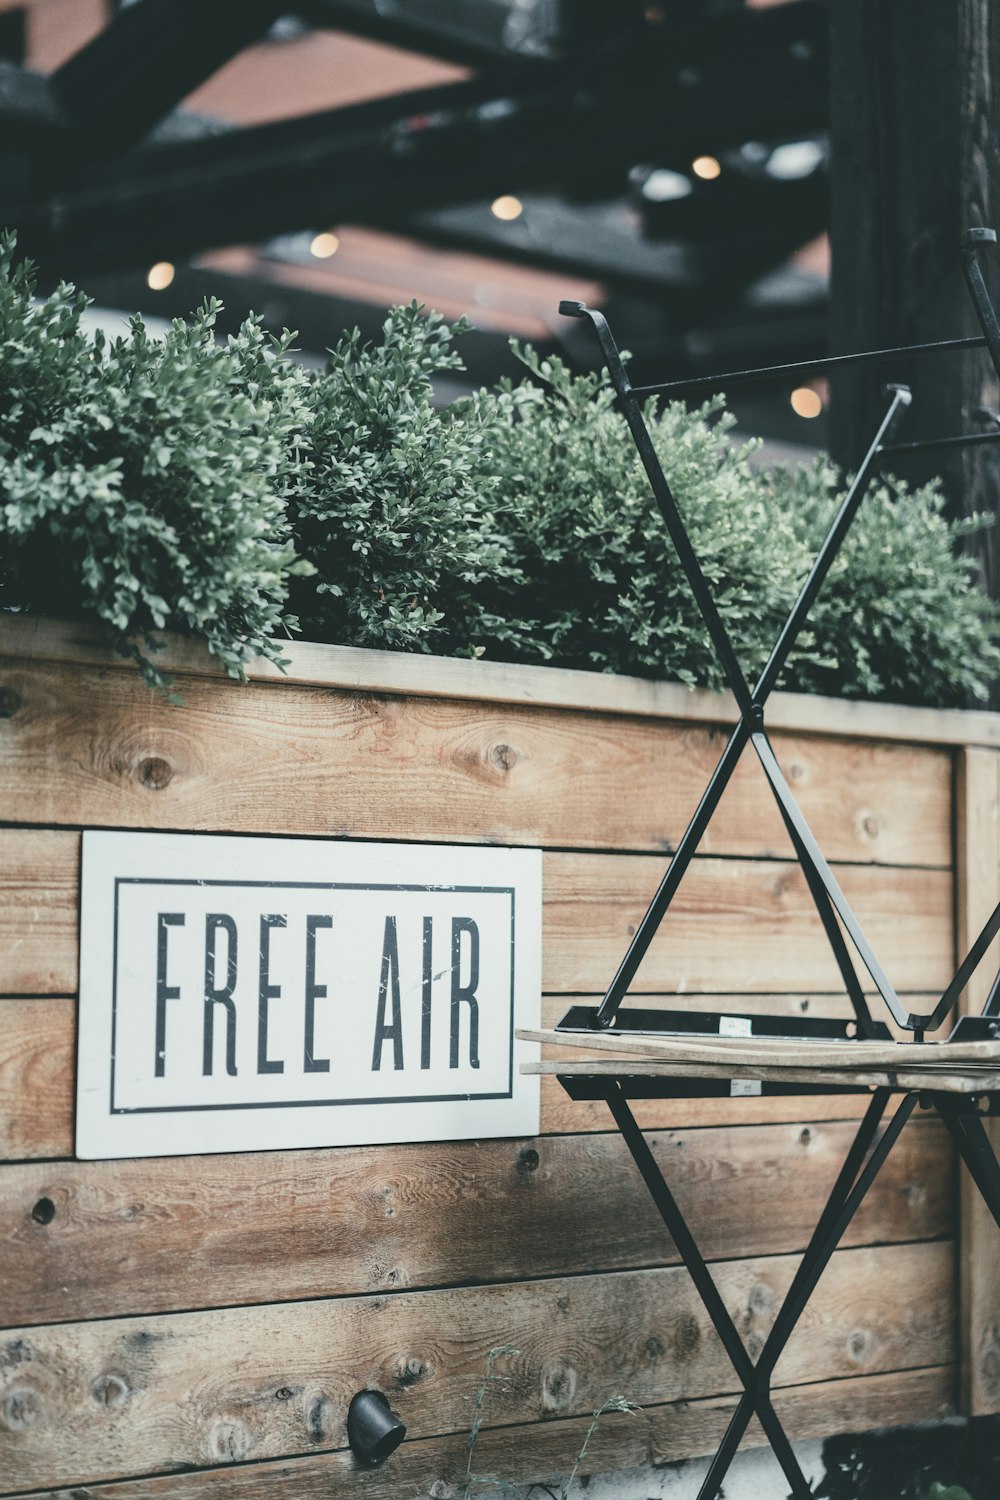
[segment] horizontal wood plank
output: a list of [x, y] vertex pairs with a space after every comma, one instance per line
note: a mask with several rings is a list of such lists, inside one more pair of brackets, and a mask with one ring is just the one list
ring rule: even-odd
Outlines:
[[[691, 865], [632, 987], [632, 992], [758, 992], [815, 990], [841, 993], [844, 988], [800, 869], [795, 865], [699, 858]], [[664, 873], [665, 863], [652, 857], [550, 853], [544, 860], [543, 986], [547, 992], [604, 992]], [[834, 870], [872, 946], [897, 989], [942, 991], [952, 974], [952, 880], [949, 872], [923, 870], [887, 871], [872, 867], [844, 866]]]
[[[46, 824], [165, 828], [666, 851], [677, 844], [721, 753], [726, 735], [706, 726], [526, 706], [339, 693], [311, 687], [273, 688], [186, 678], [181, 708], [145, 688], [134, 673], [0, 660], [0, 690], [7, 708], [0, 722], [0, 820]], [[927, 747], [775, 734], [775, 750], [828, 859], [939, 867], [951, 864], [951, 754]], [[789, 857], [789, 841], [754, 753], [748, 750], [705, 837], [704, 853]]]
[[552, 1028], [518, 1028], [516, 1037], [555, 1046], [555, 1059], [582, 1044], [600, 1054], [614, 1054], [621, 1059], [690, 1065], [694, 1077], [702, 1063], [731, 1067], [742, 1071], [760, 1066], [779, 1076], [784, 1068], [814, 1066], [842, 1077], [843, 1083], [851, 1083], [855, 1073], [899, 1066], [934, 1079], [940, 1071], [980, 1070], [991, 1075], [1000, 1071], [1000, 1042], [994, 1039], [936, 1045], [874, 1040], [808, 1040], [761, 1036], [723, 1036], [663, 1035], [593, 1030], [572, 1035]]
[[[64, 1158], [74, 1154], [74, 1073], [76, 1001], [70, 998], [0, 1000], [0, 1159]], [[718, 1099], [637, 1102], [635, 1116], [646, 1129], [853, 1118], [862, 1113], [865, 1101], [851, 1095], [826, 1097]], [[553, 1077], [542, 1079], [541, 1133], [607, 1132], [614, 1127], [605, 1105], [571, 1100]], [[766, 1005], [780, 1013], [782, 1004], [799, 1008], [805, 999], [813, 1014], [839, 1003], [831, 997], [738, 997], [741, 1010]], [[545, 999], [546, 1013], [552, 1023], [559, 1019], [572, 997], [556, 996]]]
[[[379, 651], [302, 641], [282, 642], [282, 652], [289, 660], [284, 672], [261, 658], [247, 665], [248, 679], [281, 687], [303, 684], [356, 691], [565, 708], [711, 723], [733, 724], [737, 712], [731, 694], [691, 690], [677, 683], [594, 672]], [[800, 731], [943, 745], [981, 744], [1000, 748], [1000, 714], [965, 710], [941, 710], [776, 692], [767, 703], [770, 726]], [[0, 655], [17, 662], [46, 661], [134, 674], [134, 667], [115, 654], [106, 628], [93, 624], [0, 614]], [[164, 649], [156, 659], [164, 670], [226, 682], [220, 667], [202, 644], [175, 635], [164, 637]]]
[[[486, 1351], [503, 1339], [521, 1352], [509, 1361], [509, 1377], [492, 1388], [494, 1423], [587, 1414], [614, 1389], [640, 1404], [732, 1393], [735, 1377], [683, 1267], [455, 1290], [342, 1299], [9, 1330], [0, 1345], [0, 1471], [9, 1490], [75, 1485], [185, 1465], [274, 1458], [344, 1445], [347, 1405], [360, 1388], [385, 1389], [415, 1438], [468, 1429]], [[799, 1384], [955, 1362], [955, 1256], [950, 1242], [842, 1250], [832, 1260], [775, 1372], [778, 1384]], [[796, 1256], [722, 1263], [715, 1269], [721, 1293], [752, 1355], [757, 1354], [793, 1275]]]
[[0, 1000], [0, 1160], [72, 1156], [74, 1136], [74, 1069], [76, 1026], [76, 1001], [72, 999]]
[[[842, 984], [800, 870], [794, 864], [700, 858], [693, 863], [637, 977], [633, 992], [842, 992]], [[667, 866], [661, 857], [549, 852], [543, 863], [543, 988], [551, 993], [603, 993]], [[75, 994], [78, 970], [77, 897], [80, 835], [64, 831], [0, 829], [0, 995]], [[836, 871], [872, 945], [898, 988], [917, 991], [942, 990], [951, 976], [952, 942], [952, 874], [941, 870], [886, 870], [868, 866], [841, 866]]]
[[[619, 1135], [606, 1135], [125, 1161], [19, 1165], [0, 1169], [0, 1234], [5, 1322], [29, 1324], [260, 1302], [273, 1298], [276, 1274], [285, 1300], [677, 1263], [675, 1251]], [[650, 1143], [705, 1255], [714, 1259], [802, 1250], [854, 1134], [853, 1121], [653, 1133]], [[850, 1227], [845, 1243], [900, 1242], [951, 1236], [955, 1227], [953, 1151], [936, 1119], [913, 1120]]]
[[[461, 1434], [405, 1442], [388, 1463], [362, 1471], [348, 1450], [246, 1465], [236, 1464], [197, 1471], [87, 1486], [86, 1500], [357, 1500], [399, 1500], [400, 1496], [431, 1496], [441, 1500], [458, 1500], [467, 1476], [467, 1435]], [[948, 1365], [790, 1387], [778, 1392], [775, 1404], [782, 1423], [792, 1440], [865, 1432], [897, 1423], [902, 1412], [912, 1422], [930, 1422], [954, 1414], [954, 1369]], [[602, 1418], [590, 1439], [576, 1477], [650, 1465], [658, 1466], [714, 1452], [736, 1405], [734, 1397], [721, 1397], [645, 1407], [632, 1415], [613, 1414]], [[473, 1455], [473, 1473], [512, 1483], [558, 1484], [572, 1471], [590, 1427], [589, 1417], [481, 1430]], [[31, 1500], [85, 1500], [81, 1493], [63, 1490], [32, 1494]], [[742, 1446], [755, 1446], [763, 1440], [755, 1422]]]
[[[966, 1172], [961, 1173], [960, 1323], [962, 1412], [978, 1417], [1000, 1412], [1000, 1270], [997, 1254], [997, 1225], [979, 1191]], [[964, 954], [977, 940], [1000, 896], [1000, 757], [993, 751], [972, 747], [959, 755], [956, 770], [956, 933], [958, 950]], [[961, 1013], [977, 1015], [987, 1001], [1000, 961], [1000, 942], [994, 941], [960, 1000]], [[984, 1124], [994, 1153], [1000, 1148], [1000, 1131], [991, 1119]]]
[[0, 828], [0, 993], [69, 995], [76, 992], [80, 839], [76, 833], [38, 829]]

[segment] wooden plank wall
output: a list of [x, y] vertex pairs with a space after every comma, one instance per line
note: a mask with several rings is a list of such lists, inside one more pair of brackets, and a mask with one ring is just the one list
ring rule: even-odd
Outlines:
[[[1000, 1413], [1000, 1262], [997, 1255], [997, 1225], [964, 1169], [960, 1175], [960, 1393], [962, 1410], [976, 1416]], [[960, 955], [968, 951], [1000, 899], [1000, 753], [985, 747], [969, 746], [959, 753], [956, 768], [957, 941]], [[962, 998], [962, 1011], [974, 1014], [981, 1011], [1000, 965], [1000, 938], [994, 942]], [[1000, 1150], [1000, 1124], [993, 1120], [985, 1122], [995, 1151]]]
[[[13, 652], [0, 669], [0, 1495], [84, 1493], [92, 1500], [282, 1500], [354, 1495], [450, 1495], [466, 1471], [466, 1441], [489, 1348], [513, 1344], [488, 1397], [476, 1471], [527, 1481], [570, 1469], [594, 1408], [616, 1393], [643, 1405], [643, 1415], [604, 1420], [585, 1467], [596, 1470], [701, 1454], [715, 1445], [734, 1403], [735, 1377], [603, 1108], [571, 1102], [546, 1079], [538, 1139], [87, 1163], [73, 1160], [72, 1113], [80, 830], [87, 826], [540, 845], [544, 850], [544, 1011], [551, 1023], [575, 997], [602, 992], [724, 743], [720, 729], [627, 715], [182, 677], [182, 708], [149, 694], [124, 665], [29, 660]], [[938, 1415], [953, 1408], [956, 1384], [956, 1207], [951, 1149], [934, 1121], [913, 1121], [818, 1289], [778, 1369], [779, 1405], [793, 1435], [822, 1434]], [[642, 1106], [641, 1116], [751, 1350], [759, 1348], [854, 1129], [855, 1101], [746, 1100]], [[812, 825], [896, 984], [915, 994], [939, 993], [953, 962], [952, 750], [783, 732], [775, 744]], [[841, 1005], [833, 967], [764, 784], [749, 763], [739, 773], [637, 986], [648, 1002], [828, 1013]], [[408, 1425], [408, 1440], [382, 1470], [360, 1473], [346, 1448], [345, 1415], [354, 1391], [380, 1387]]]

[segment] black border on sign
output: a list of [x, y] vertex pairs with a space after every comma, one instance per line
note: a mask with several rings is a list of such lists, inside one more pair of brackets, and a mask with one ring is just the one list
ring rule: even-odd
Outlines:
[[[115, 877], [114, 886], [111, 1055], [109, 1115], [176, 1113], [203, 1113], [221, 1111], [248, 1111], [266, 1109], [320, 1108], [337, 1106], [414, 1104], [509, 1099], [513, 1097], [513, 1083], [516, 895], [514, 887], [478, 886], [443, 884], [387, 884], [367, 882], [271, 881], [137, 877]], [[142, 885], [282, 889], [301, 889], [404, 892], [409, 893], [449, 892], [456, 894], [507, 895], [510, 900], [510, 948], [508, 1087], [505, 1091], [399, 1096], [263, 1101], [251, 1103], [233, 1103], [123, 1107], [114, 1103], [117, 1042], [117, 1011], [119, 892], [121, 885]]]

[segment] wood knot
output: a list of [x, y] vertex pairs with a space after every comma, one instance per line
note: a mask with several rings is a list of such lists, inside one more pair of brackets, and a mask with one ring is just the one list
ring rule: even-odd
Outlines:
[[98, 1404], [110, 1409], [118, 1408], [124, 1404], [130, 1394], [130, 1390], [126, 1382], [119, 1376], [112, 1374], [100, 1376], [93, 1384], [91, 1390], [92, 1397]]
[[681, 1363], [692, 1357], [698, 1349], [701, 1341], [701, 1329], [697, 1319], [693, 1314], [687, 1313], [680, 1318], [674, 1338], [674, 1349], [676, 1357]]
[[860, 1364], [866, 1362], [870, 1357], [874, 1347], [874, 1338], [868, 1330], [856, 1329], [848, 1337], [848, 1351], [851, 1359], [856, 1363]]
[[867, 815], [863, 821], [863, 828], [865, 833], [871, 838], [877, 837], [879, 830], [879, 825], [877, 819], [871, 815]]
[[376, 1256], [367, 1263], [367, 1269], [370, 1282], [376, 1286], [382, 1286], [390, 1269], [382, 1258]]
[[804, 775], [804, 767], [798, 763], [793, 762], [789, 766], [789, 778], [794, 781], [801, 780]]
[[505, 743], [500, 743], [493, 746], [490, 753], [491, 762], [499, 771], [510, 772], [520, 759], [520, 755], [515, 748]]
[[136, 772], [137, 779], [143, 786], [152, 791], [159, 791], [168, 786], [173, 776], [173, 769], [167, 761], [160, 757], [154, 756], [144, 759], [139, 765]]
[[519, 1152], [517, 1162], [517, 1170], [525, 1175], [533, 1173], [539, 1168], [540, 1160], [538, 1151], [531, 1147], [525, 1147]]
[[309, 1405], [306, 1415], [306, 1424], [310, 1440], [317, 1444], [322, 1442], [326, 1439], [331, 1413], [331, 1404], [325, 1397], [317, 1397]]
[[16, 1369], [23, 1363], [32, 1360], [35, 1356], [32, 1347], [24, 1340], [19, 1338], [11, 1341], [0, 1352], [0, 1369]]
[[43, 1196], [38, 1199], [31, 1211], [31, 1218], [40, 1225], [48, 1225], [55, 1218], [56, 1208], [51, 1199]]
[[411, 1356], [397, 1368], [395, 1379], [396, 1385], [401, 1388], [411, 1387], [420, 1381], [428, 1372], [429, 1367], [425, 1361], [418, 1356]]
[[23, 706], [24, 701], [22, 695], [17, 689], [0, 685], [0, 718], [12, 718]]
[[43, 1415], [42, 1401], [38, 1393], [28, 1388], [12, 1388], [5, 1396], [1, 1410], [4, 1425], [11, 1431], [18, 1431], [26, 1429], [38, 1421]]
[[995, 1391], [1000, 1373], [1000, 1354], [997, 1347], [997, 1328], [992, 1326], [989, 1330], [985, 1330], [983, 1337], [984, 1346], [978, 1350], [978, 1362], [980, 1373], [986, 1384], [991, 1390]]
[[542, 1377], [542, 1398], [544, 1410], [553, 1412], [561, 1411], [571, 1407], [575, 1397], [577, 1386], [577, 1372], [563, 1361], [543, 1368]]
[[812, 1133], [809, 1127], [805, 1127], [800, 1131], [799, 1138], [799, 1143], [804, 1147], [808, 1147], [812, 1140]]
[[767, 1283], [759, 1282], [752, 1287], [749, 1299], [749, 1308], [752, 1314], [765, 1315], [772, 1309], [775, 1299], [774, 1291]]
[[244, 1424], [237, 1420], [220, 1420], [214, 1425], [210, 1435], [210, 1456], [221, 1462], [238, 1462], [244, 1460], [248, 1455], [251, 1445], [250, 1433]]
[[126, 1336], [126, 1342], [132, 1350], [142, 1354], [149, 1354], [154, 1346], [169, 1337], [169, 1335], [148, 1329], [139, 1329]]

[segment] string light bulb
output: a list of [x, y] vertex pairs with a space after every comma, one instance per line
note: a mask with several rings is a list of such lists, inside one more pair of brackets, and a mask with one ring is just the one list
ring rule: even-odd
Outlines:
[[523, 204], [518, 198], [512, 195], [502, 195], [493, 201], [491, 205], [491, 211], [496, 218], [505, 222], [515, 221], [523, 212]]
[[705, 181], [716, 180], [721, 174], [722, 168], [717, 158], [709, 155], [700, 155], [693, 160], [691, 169], [696, 176]]
[[173, 264], [163, 260], [151, 266], [146, 277], [148, 287], [155, 291], [162, 291], [169, 287], [175, 278], [175, 268]]
[[321, 259], [329, 258], [337, 252], [340, 242], [338, 236], [330, 232], [323, 232], [315, 235], [310, 242], [310, 253], [315, 257]]
[[794, 412], [802, 418], [811, 419], [818, 417], [823, 409], [823, 402], [818, 392], [810, 387], [806, 386], [793, 389], [790, 398], [790, 403]]

